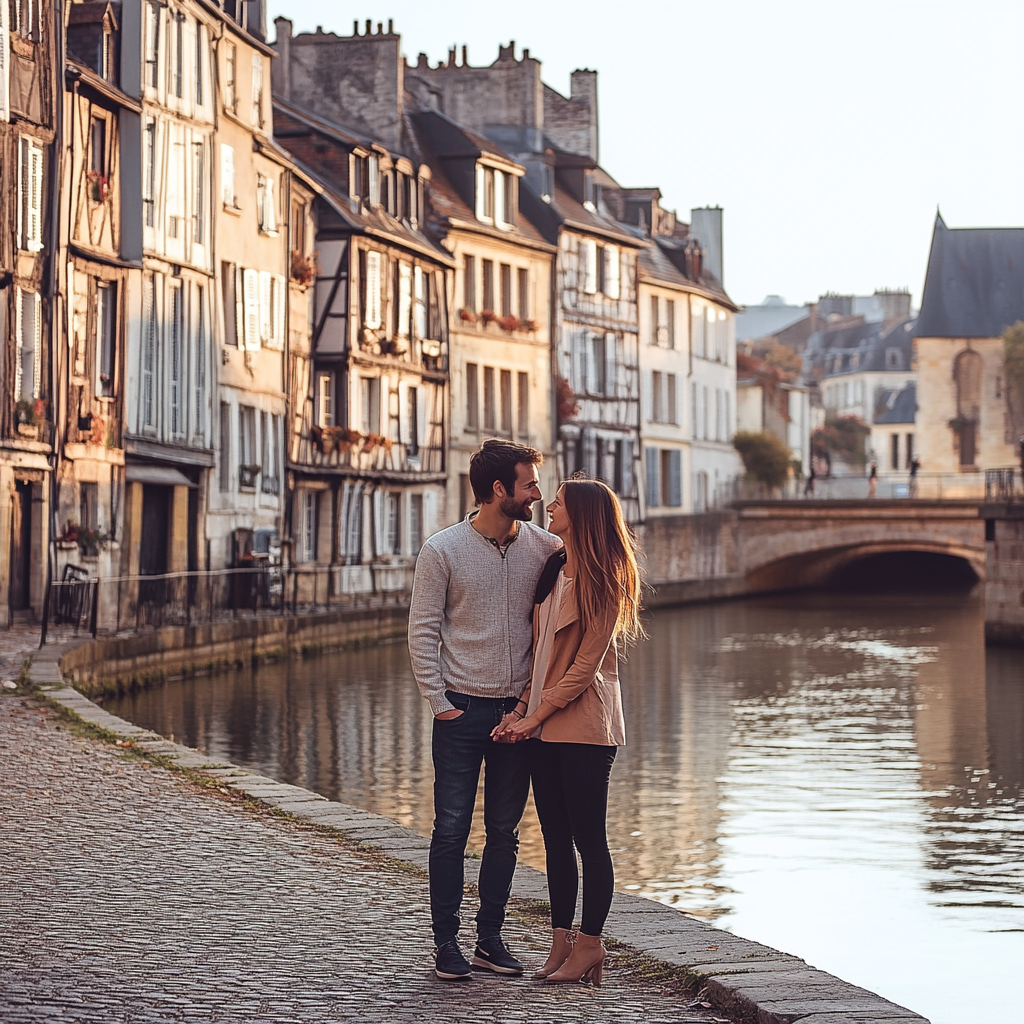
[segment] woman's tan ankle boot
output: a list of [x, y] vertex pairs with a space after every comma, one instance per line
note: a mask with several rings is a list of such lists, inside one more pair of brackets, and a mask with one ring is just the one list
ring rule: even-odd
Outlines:
[[597, 988], [601, 985], [603, 964], [606, 952], [600, 937], [588, 935], [581, 931], [577, 935], [576, 941], [568, 958], [558, 970], [548, 975], [545, 980], [549, 983], [560, 983], [579, 982], [589, 978]]
[[562, 928], [553, 928], [551, 949], [543, 967], [534, 973], [533, 978], [537, 980], [545, 979], [563, 965], [570, 955], [572, 950], [575, 933], [568, 929]]

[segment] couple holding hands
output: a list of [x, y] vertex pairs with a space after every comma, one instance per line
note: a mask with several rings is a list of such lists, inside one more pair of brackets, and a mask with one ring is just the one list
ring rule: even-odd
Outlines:
[[[642, 636], [637, 549], [614, 492], [598, 481], [566, 480], [548, 506], [549, 530], [531, 524], [533, 505], [541, 499], [537, 468], [543, 456], [531, 447], [492, 438], [471, 458], [470, 479], [479, 510], [427, 540], [417, 559], [409, 621], [409, 647], [415, 679], [433, 714], [434, 820], [429, 859], [429, 884], [436, 976], [450, 981], [469, 977], [472, 968], [458, 944], [466, 849], [483, 764], [485, 839], [478, 881], [480, 904], [472, 965], [511, 976], [525, 970], [500, 937], [518, 853], [518, 827], [532, 785], [545, 846], [552, 929], [550, 956], [534, 977], [550, 982], [600, 981], [605, 951], [600, 937], [613, 895], [614, 874], [606, 836], [607, 788], [617, 748], [626, 742], [616, 661], [622, 646]], [[576, 850], [583, 863], [583, 910], [580, 931], [572, 931], [579, 885]]]

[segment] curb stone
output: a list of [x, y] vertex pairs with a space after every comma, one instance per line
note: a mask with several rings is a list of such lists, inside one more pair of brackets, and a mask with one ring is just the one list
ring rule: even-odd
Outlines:
[[[880, 996], [814, 968], [801, 959], [722, 930], [665, 905], [636, 896], [616, 892], [605, 933], [647, 957], [683, 971], [689, 984], [702, 987], [706, 998], [721, 1010], [765, 1024], [907, 1024], [929, 1024], [927, 1019]], [[58, 667], [60, 652], [33, 657], [29, 670], [31, 681], [45, 697], [98, 727], [183, 768], [201, 771], [228, 788], [313, 825], [330, 827], [352, 841], [377, 849], [391, 858], [426, 871], [430, 840], [390, 818], [327, 799], [309, 790], [287, 784], [170, 741], [107, 712], [62, 681]], [[516, 871], [512, 896], [529, 900], [547, 900], [546, 877], [537, 869], [521, 866]], [[466, 858], [467, 882], [475, 882], [480, 860]]]

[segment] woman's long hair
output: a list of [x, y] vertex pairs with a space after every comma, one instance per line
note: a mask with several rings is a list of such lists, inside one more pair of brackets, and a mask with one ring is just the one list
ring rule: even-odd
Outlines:
[[624, 519], [620, 504], [614, 492], [603, 482], [571, 479], [564, 482], [564, 503], [571, 531], [571, 541], [576, 563], [575, 587], [580, 616], [586, 630], [603, 620], [609, 607], [618, 607], [615, 636], [627, 642], [634, 642], [646, 635], [640, 621], [641, 599], [641, 575], [637, 558], [637, 544]]

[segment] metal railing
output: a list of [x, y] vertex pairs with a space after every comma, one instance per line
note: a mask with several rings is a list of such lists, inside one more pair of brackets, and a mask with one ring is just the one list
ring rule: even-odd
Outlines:
[[758, 482], [740, 478], [731, 481], [723, 487], [719, 502], [724, 505], [735, 501], [850, 500], [886, 499], [953, 500], [979, 500], [1007, 502], [1024, 500], [1024, 496], [1017, 472], [1013, 468], [957, 473], [919, 473], [912, 477], [909, 473], [878, 473], [873, 494], [868, 474], [847, 475], [815, 479], [813, 488], [808, 487], [806, 479], [791, 479], [780, 489], [770, 490]]
[[410, 593], [411, 567], [398, 565], [328, 566], [323, 565], [284, 567], [266, 565], [218, 570], [96, 578], [80, 567], [68, 565], [63, 579], [50, 583], [48, 612], [43, 621], [41, 643], [45, 643], [48, 625], [71, 627], [72, 632], [112, 635], [147, 631], [169, 626], [195, 626], [237, 619], [307, 614], [338, 609], [376, 608], [407, 605]]

